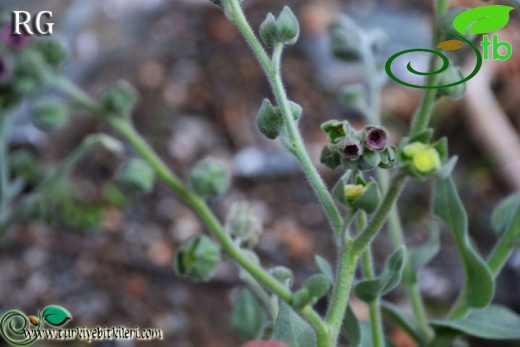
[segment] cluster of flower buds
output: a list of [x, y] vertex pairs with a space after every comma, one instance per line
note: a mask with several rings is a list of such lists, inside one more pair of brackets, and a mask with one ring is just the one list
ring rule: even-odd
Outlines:
[[277, 43], [282, 43], [285, 45], [292, 45], [297, 42], [300, 32], [299, 24], [297, 18], [289, 7], [285, 6], [277, 19], [272, 13], [269, 13], [260, 27], [260, 35], [265, 44], [269, 47], [273, 47]]
[[[58, 40], [49, 38], [34, 40], [26, 33], [16, 34], [12, 33], [12, 23], [0, 23], [0, 108], [7, 109], [11, 108], [18, 104], [22, 99], [44, 83], [46, 72], [50, 69], [54, 69], [59, 67], [66, 57], [68, 53], [64, 45]], [[51, 128], [55, 128], [57, 124], [52, 124]], [[55, 119], [60, 119], [59, 115]], [[46, 116], [50, 115], [47, 111]]]
[[387, 168], [393, 167], [396, 155], [396, 151], [394, 147], [388, 145], [388, 136], [387, 132], [384, 128], [376, 126], [368, 126], [360, 131], [356, 130], [346, 121], [340, 121], [332, 120], [322, 124], [322, 129], [328, 136], [329, 143], [324, 148], [321, 155], [321, 162], [333, 169], [341, 166], [345, 169], [369, 170], [376, 167]]
[[300, 309], [304, 308], [306, 306], [311, 306], [315, 304], [318, 300], [326, 295], [330, 291], [331, 285], [330, 280], [323, 274], [317, 274], [312, 276], [305, 282], [303, 287], [295, 293], [293, 300], [293, 304], [295, 308]]
[[426, 130], [411, 138], [405, 138], [400, 145], [397, 156], [399, 162], [404, 170], [411, 176], [418, 178], [422, 178], [430, 176], [441, 178], [449, 176], [457, 161], [457, 156], [448, 160], [448, 146], [447, 139], [443, 138], [434, 143], [430, 142], [433, 132], [432, 130]]

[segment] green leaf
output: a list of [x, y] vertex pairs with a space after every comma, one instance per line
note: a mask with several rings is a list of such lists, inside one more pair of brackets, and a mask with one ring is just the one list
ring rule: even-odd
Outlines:
[[514, 7], [499, 5], [490, 5], [486, 6], [483, 6], [465, 11], [458, 15], [454, 20], [453, 25], [456, 30], [464, 36], [470, 27], [470, 34], [483, 34], [499, 30], [506, 26], [510, 18], [510, 11], [514, 9]]
[[472, 310], [467, 317], [462, 319], [435, 321], [430, 324], [437, 328], [451, 328], [466, 334], [484, 339], [503, 340], [520, 340], [520, 317], [510, 310], [504, 307], [495, 305], [490, 305], [489, 307], [478, 310]]
[[315, 259], [316, 263], [321, 272], [328, 278], [331, 284], [335, 283], [334, 282], [334, 276], [332, 267], [328, 261], [322, 257], [316, 254]]
[[382, 275], [376, 279], [365, 280], [358, 283], [355, 288], [355, 293], [358, 298], [369, 303], [386, 294], [396, 287], [401, 281], [404, 264], [405, 247], [402, 246], [389, 258], [384, 267]]
[[317, 347], [317, 341], [314, 329], [305, 321], [297, 315], [287, 303], [281, 302], [280, 309], [275, 324], [273, 335], [273, 340], [276, 341], [285, 343], [290, 347]]
[[433, 208], [435, 214], [442, 219], [445, 225], [451, 230], [454, 235], [459, 252], [462, 258], [466, 277], [465, 287], [462, 294], [465, 298], [466, 303], [469, 307], [480, 308], [487, 306], [490, 302], [494, 293], [494, 281], [491, 272], [486, 264], [469, 242], [467, 216], [459, 197], [452, 179], [447, 179], [435, 181]]
[[410, 269], [414, 280], [416, 279], [416, 276], [419, 270], [431, 261], [438, 253], [440, 249], [440, 234], [437, 225], [432, 224], [431, 231], [431, 235], [429, 240], [422, 246], [415, 248], [409, 249], [408, 254], [408, 261], [410, 265]]
[[420, 345], [424, 345], [426, 342], [420, 327], [416, 319], [403, 312], [396, 306], [390, 303], [386, 302], [381, 303], [382, 312], [387, 318], [402, 329]]
[[360, 346], [362, 336], [361, 329], [359, 321], [352, 310], [350, 306], [348, 306], [343, 319], [343, 332], [351, 346], [356, 347]]
[[70, 319], [72, 319], [72, 315], [64, 308], [56, 305], [51, 305], [53, 306], [48, 306], [44, 309], [42, 313], [42, 317], [45, 321], [51, 325], [56, 326], [60, 326], [66, 323]]
[[233, 328], [243, 340], [250, 340], [258, 337], [264, 326], [266, 321], [266, 316], [262, 306], [251, 291], [243, 287], [239, 292], [236, 299], [232, 316], [232, 326]]
[[492, 217], [492, 224], [495, 231], [500, 235], [504, 235], [511, 228], [516, 228], [515, 232], [517, 233], [518, 237], [520, 237], [520, 225], [513, 225], [514, 220], [520, 213], [520, 192], [509, 197], [502, 201], [499, 205], [494, 211]]

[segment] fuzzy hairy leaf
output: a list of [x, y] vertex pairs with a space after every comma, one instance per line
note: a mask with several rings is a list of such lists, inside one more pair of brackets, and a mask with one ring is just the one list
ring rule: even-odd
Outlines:
[[520, 340], [520, 317], [510, 310], [504, 307], [495, 305], [490, 306], [479, 310], [472, 310], [467, 317], [462, 319], [435, 321], [431, 324], [437, 328], [450, 328], [469, 335], [479, 337], [484, 339], [503, 340]]
[[464, 299], [469, 307], [480, 308], [487, 306], [490, 302], [494, 293], [494, 281], [491, 272], [486, 264], [477, 252], [471, 245], [468, 235], [468, 225], [466, 212], [461, 202], [452, 179], [448, 178], [443, 180], [437, 180], [434, 189], [434, 195], [433, 208], [434, 212], [452, 232], [455, 238], [458, 250], [461, 256], [465, 270], [466, 280], [465, 287], [463, 293]]
[[334, 276], [332, 267], [328, 261], [322, 257], [316, 254], [315, 259], [316, 263], [321, 272], [327, 277], [331, 284], [335, 283], [334, 282]]
[[284, 302], [281, 303], [279, 312], [276, 321], [273, 334], [273, 340], [276, 341], [285, 343], [290, 347], [314, 347], [317, 345], [317, 341], [315, 332], [311, 326], [296, 314], [290, 306]]
[[238, 293], [234, 307], [232, 318], [232, 327], [243, 340], [250, 340], [258, 337], [258, 336], [265, 324], [266, 316], [262, 306], [251, 291], [243, 287]]
[[494, 229], [499, 235], [503, 235], [512, 228], [516, 228], [515, 232], [517, 233], [518, 237], [520, 237], [520, 225], [514, 225], [513, 223], [515, 219], [520, 213], [520, 194], [515, 194], [502, 201], [499, 205], [494, 211], [492, 217], [492, 224]]
[[355, 286], [355, 293], [358, 298], [366, 302], [371, 302], [380, 297], [386, 294], [396, 287], [401, 281], [404, 264], [405, 247], [402, 246], [386, 261], [383, 272], [380, 277], [373, 279], [361, 281]]

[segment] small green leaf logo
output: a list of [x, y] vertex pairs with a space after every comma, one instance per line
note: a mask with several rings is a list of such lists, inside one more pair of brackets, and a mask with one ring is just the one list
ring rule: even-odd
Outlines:
[[483, 34], [496, 31], [506, 26], [510, 18], [510, 12], [515, 8], [513, 7], [501, 5], [489, 5], [468, 10], [463, 12], [456, 17], [453, 22], [453, 25], [456, 30], [463, 35], [465, 35], [468, 28], [470, 28], [470, 34]]
[[42, 318], [49, 324], [55, 326], [60, 326], [66, 323], [70, 319], [72, 319], [72, 315], [65, 309], [59, 306], [54, 305], [46, 307], [43, 311]]

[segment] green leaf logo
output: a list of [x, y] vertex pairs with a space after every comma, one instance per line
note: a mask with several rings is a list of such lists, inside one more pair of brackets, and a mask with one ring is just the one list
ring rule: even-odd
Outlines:
[[56, 326], [60, 326], [66, 323], [70, 319], [72, 319], [72, 315], [65, 309], [59, 306], [52, 305], [54, 306], [49, 306], [44, 309], [42, 316], [45, 321], [51, 325]]
[[498, 30], [506, 26], [510, 18], [510, 12], [515, 8], [513, 7], [501, 5], [489, 5], [468, 10], [463, 12], [456, 17], [453, 22], [453, 25], [456, 30], [464, 36], [470, 27], [470, 34], [483, 34]]

